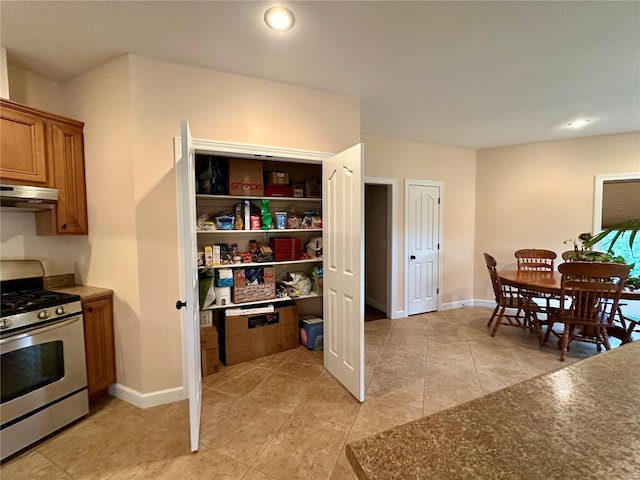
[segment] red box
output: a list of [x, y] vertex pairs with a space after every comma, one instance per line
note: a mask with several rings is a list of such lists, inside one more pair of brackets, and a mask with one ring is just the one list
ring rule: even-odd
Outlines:
[[293, 187], [286, 185], [267, 185], [264, 190], [264, 195], [267, 197], [293, 197]]
[[272, 238], [270, 241], [270, 246], [273, 251], [275, 261], [283, 261], [298, 260], [301, 256], [300, 239], [291, 237], [281, 237], [279, 238]]

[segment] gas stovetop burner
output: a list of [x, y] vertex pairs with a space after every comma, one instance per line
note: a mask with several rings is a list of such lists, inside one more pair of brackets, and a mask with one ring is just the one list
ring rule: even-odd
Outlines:
[[4, 317], [46, 308], [79, 300], [79, 296], [69, 294], [41, 289], [34, 289], [22, 291], [1, 293], [0, 298], [0, 317]]
[[0, 330], [0, 337], [5, 338], [12, 335], [25, 332], [45, 325], [64, 320], [75, 315], [81, 315], [82, 307], [79, 296], [44, 289], [43, 285], [44, 269], [39, 261], [24, 260], [22, 261], [2, 261], [2, 269], [0, 269]]

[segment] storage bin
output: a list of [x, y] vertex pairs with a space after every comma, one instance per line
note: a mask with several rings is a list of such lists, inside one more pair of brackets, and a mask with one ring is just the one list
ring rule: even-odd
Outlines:
[[323, 319], [312, 316], [302, 316], [299, 321], [300, 337], [300, 343], [311, 350], [323, 350]]

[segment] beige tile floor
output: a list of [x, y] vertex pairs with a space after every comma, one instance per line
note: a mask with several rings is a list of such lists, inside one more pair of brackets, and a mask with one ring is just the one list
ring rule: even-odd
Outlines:
[[223, 369], [218, 373], [203, 379], [203, 402], [200, 451], [194, 455], [189, 452], [188, 407], [185, 401], [143, 410], [111, 397], [97, 406], [88, 417], [4, 463], [0, 469], [1, 480], [38, 479], [236, 479], [241, 480], [356, 479], [344, 454], [345, 444], [464, 402], [521, 381], [558, 368], [595, 353], [594, 346], [581, 344], [573, 345], [566, 363], [559, 362], [559, 352], [554, 344], [539, 349], [535, 335], [518, 329], [501, 327], [496, 338], [490, 338], [485, 325], [491, 310], [473, 307], [415, 316], [393, 321], [386, 319], [367, 322], [365, 326], [366, 403], [360, 404], [323, 369], [322, 352], [313, 352], [300, 348]]

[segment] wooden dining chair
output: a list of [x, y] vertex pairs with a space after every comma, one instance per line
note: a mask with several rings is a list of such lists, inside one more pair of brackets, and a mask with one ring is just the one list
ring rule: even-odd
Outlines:
[[606, 328], [613, 324], [613, 315], [609, 314], [616, 311], [622, 290], [630, 271], [630, 266], [610, 263], [586, 262], [566, 262], [558, 266], [559, 271], [562, 275], [561, 286], [561, 297], [570, 299], [569, 303], [561, 302], [559, 312], [548, 317], [549, 324], [542, 343], [547, 341], [552, 330], [554, 323], [564, 323], [564, 328], [560, 343], [561, 355], [560, 360], [564, 362], [569, 345], [573, 341], [582, 341], [596, 344], [598, 352], [604, 346], [606, 350], [611, 349]]
[[[518, 270], [525, 271], [554, 271], [554, 262], [557, 257], [556, 253], [552, 251], [543, 249], [520, 249], [515, 252]], [[536, 294], [534, 298], [538, 300], [538, 304], [545, 315], [549, 315], [557, 306], [559, 299], [553, 295], [545, 294]]]
[[[501, 324], [512, 326], [535, 331], [541, 344], [543, 339], [539, 321], [537, 317], [540, 307], [523, 291], [512, 287], [501, 282], [497, 272], [497, 263], [494, 257], [484, 252], [485, 262], [489, 273], [495, 298], [496, 305], [487, 324], [487, 328], [490, 328], [493, 322], [493, 327], [491, 331], [491, 336], [495, 337], [497, 330]], [[506, 314], [507, 309], [517, 310], [515, 314]], [[522, 311], [523, 316], [519, 315]]]
[[554, 261], [557, 257], [556, 253], [552, 251], [543, 249], [520, 249], [515, 252], [515, 256], [517, 260], [517, 264], [518, 270], [550, 271], [554, 271]]

